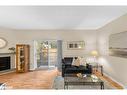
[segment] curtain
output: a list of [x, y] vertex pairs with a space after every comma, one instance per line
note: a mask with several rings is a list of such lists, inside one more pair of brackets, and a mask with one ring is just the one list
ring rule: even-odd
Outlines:
[[59, 71], [62, 71], [62, 40], [57, 40], [57, 60], [58, 64], [57, 62], [57, 67]]

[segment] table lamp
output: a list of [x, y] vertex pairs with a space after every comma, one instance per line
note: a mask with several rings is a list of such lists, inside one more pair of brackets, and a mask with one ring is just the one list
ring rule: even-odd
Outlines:
[[98, 67], [97, 59], [98, 53], [96, 50], [92, 50], [94, 51], [91, 51], [91, 54], [94, 58], [94, 63], [96, 63]]
[[98, 52], [96, 50], [92, 50], [94, 51], [91, 51], [91, 55], [96, 57], [97, 55], [98, 57]]

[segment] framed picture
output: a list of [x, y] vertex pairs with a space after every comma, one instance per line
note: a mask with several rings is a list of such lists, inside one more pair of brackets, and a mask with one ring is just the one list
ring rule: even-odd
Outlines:
[[67, 48], [70, 49], [84, 49], [85, 45], [85, 42], [83, 41], [71, 41], [67, 42]]

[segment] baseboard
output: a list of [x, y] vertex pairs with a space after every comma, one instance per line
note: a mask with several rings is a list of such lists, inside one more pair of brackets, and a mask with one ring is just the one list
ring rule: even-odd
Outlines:
[[107, 74], [105, 73], [103, 74], [106, 76], [121, 86], [125, 89], [127, 89], [124, 85], [119, 82]]
[[31, 68], [28, 70], [33, 71], [37, 68]]
[[35, 69], [31, 69], [28, 71], [35, 71]]
[[13, 69], [8, 70], [0, 71], [0, 75], [11, 73], [16, 72], [16, 69], [15, 68]]

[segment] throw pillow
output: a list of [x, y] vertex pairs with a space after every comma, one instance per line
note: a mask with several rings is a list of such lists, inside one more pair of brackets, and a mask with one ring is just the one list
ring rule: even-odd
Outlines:
[[86, 66], [86, 60], [83, 56], [80, 60], [80, 65]]
[[73, 58], [72, 65], [75, 65], [75, 60], [77, 59]]
[[81, 65], [80, 64], [80, 59], [78, 57], [76, 60], [75, 58], [72, 64], [72, 65], [77, 66]]

